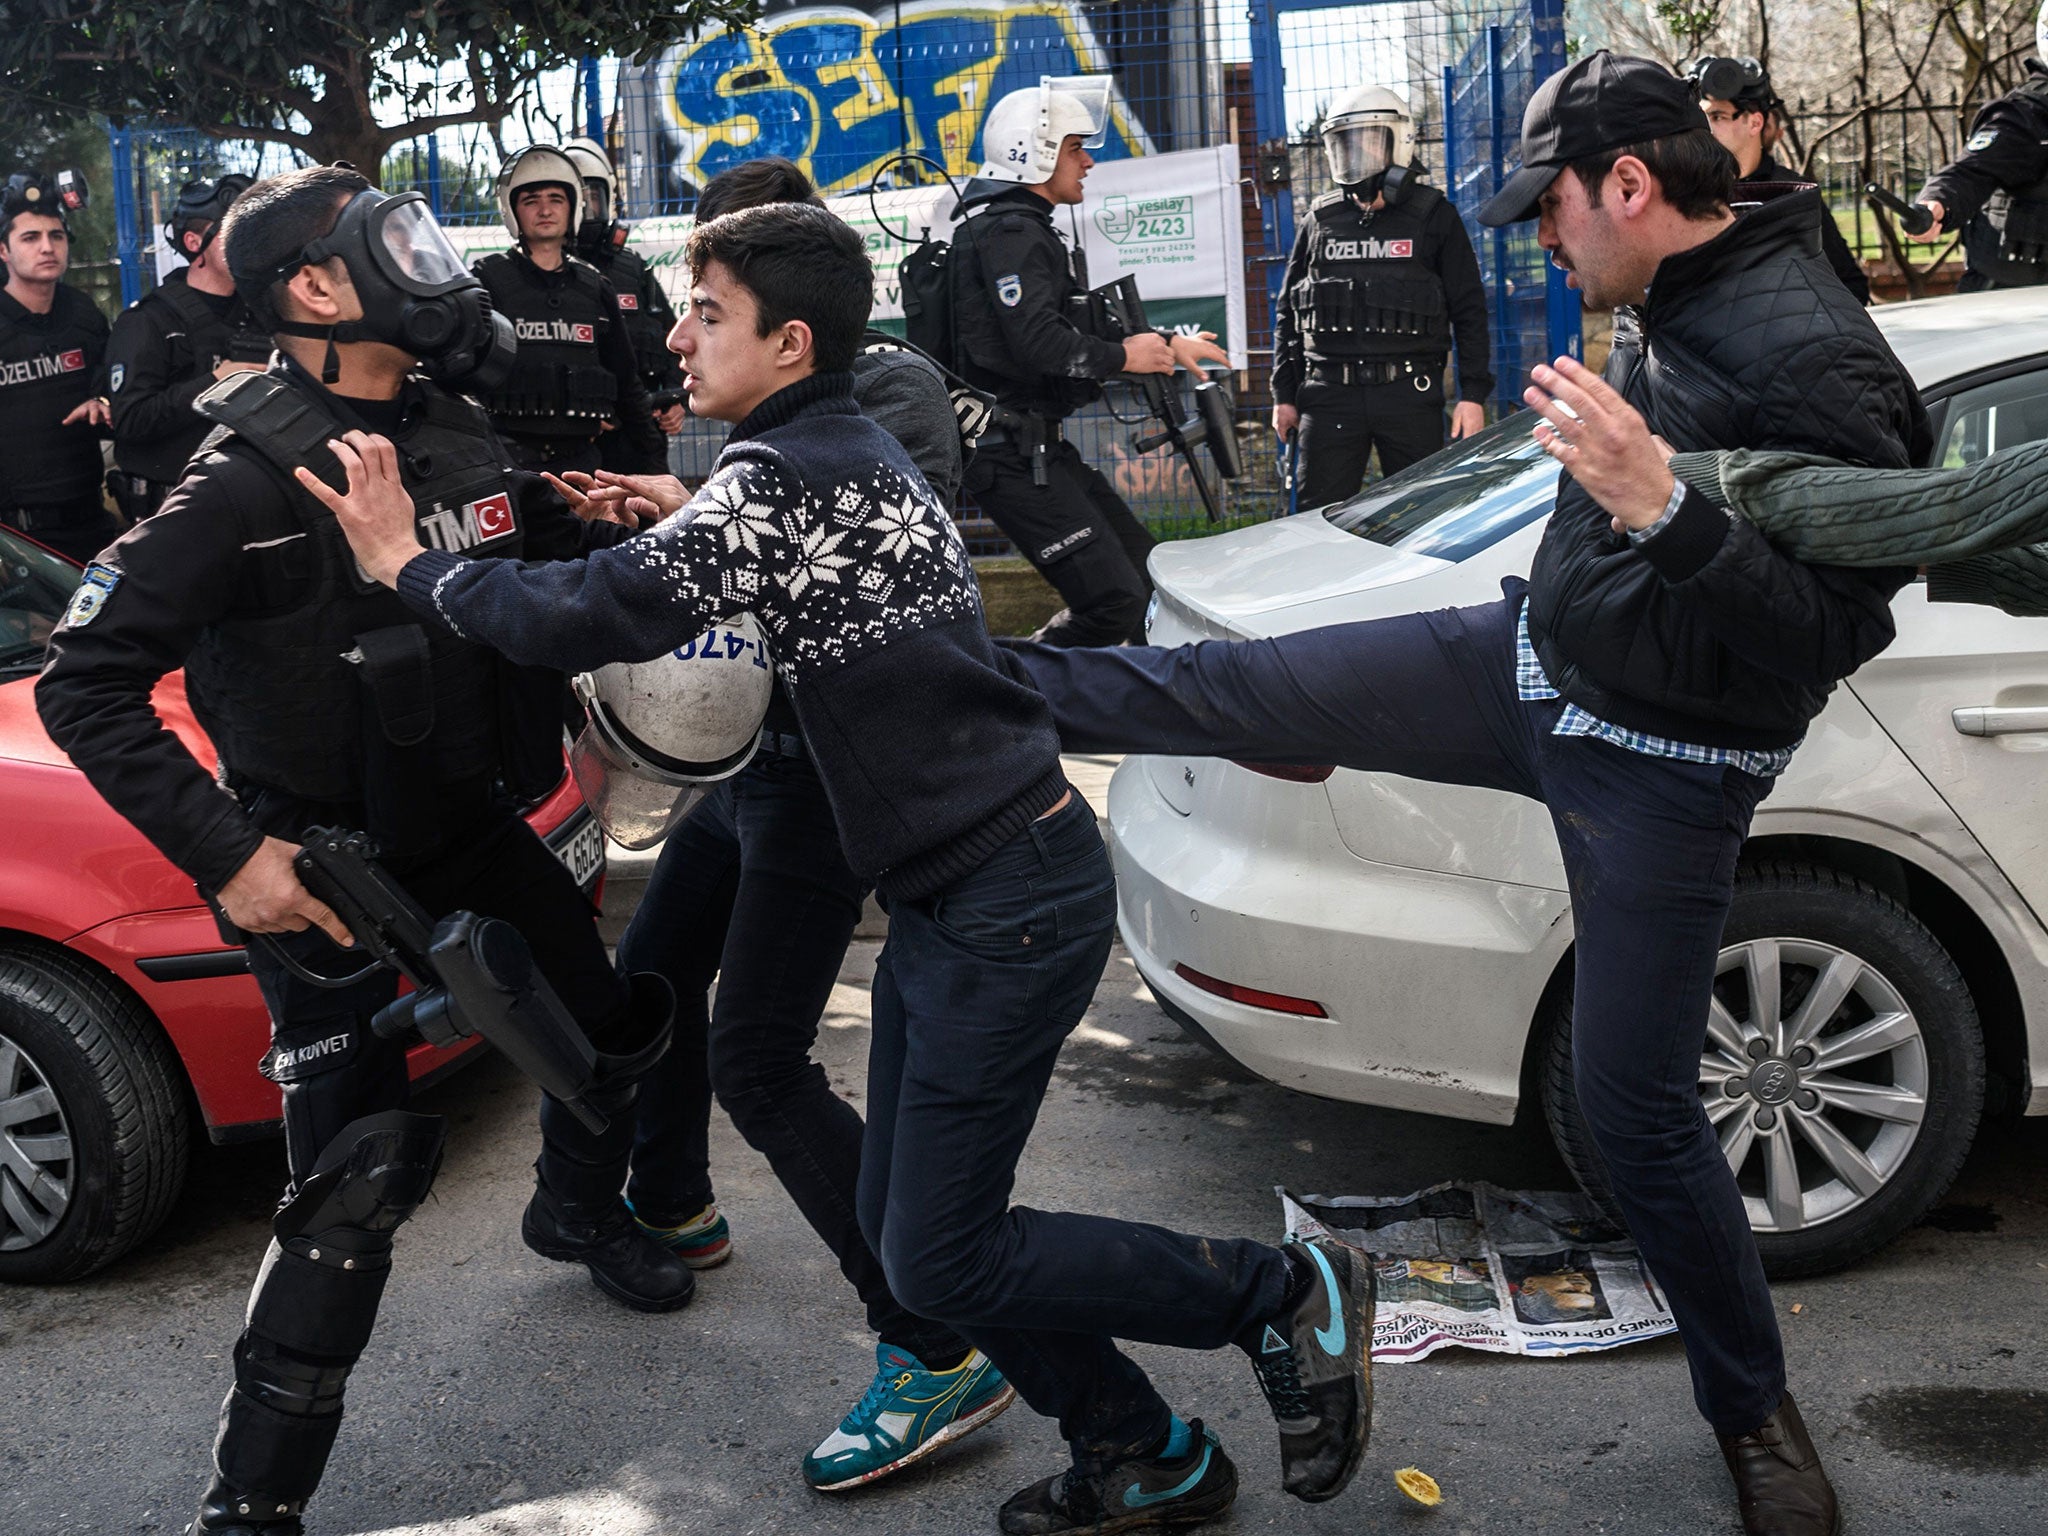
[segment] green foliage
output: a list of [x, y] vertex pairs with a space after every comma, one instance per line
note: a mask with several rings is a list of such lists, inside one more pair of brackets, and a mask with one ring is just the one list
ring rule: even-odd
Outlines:
[[1689, 59], [1699, 56], [1706, 38], [1718, 31], [1726, 8], [1726, 0], [1656, 0], [1652, 7], [1656, 16], [1669, 30], [1679, 44], [1681, 57]]
[[[14, 0], [0, 29], [0, 98], [30, 109], [59, 105], [184, 124], [218, 136], [290, 144], [316, 159], [347, 158], [364, 167], [378, 166], [391, 145], [437, 127], [500, 120], [536, 74], [590, 53], [648, 58], [706, 26], [743, 24], [759, 13], [760, 0], [678, 0], [658, 6], [609, 0], [244, 0]], [[441, 65], [457, 66], [463, 79], [452, 87], [434, 78]]]

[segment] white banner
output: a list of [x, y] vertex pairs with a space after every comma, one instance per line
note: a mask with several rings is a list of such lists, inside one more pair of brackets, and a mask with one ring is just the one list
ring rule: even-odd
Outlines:
[[[1098, 285], [1130, 273], [1136, 276], [1153, 324], [1187, 331], [1206, 329], [1219, 333], [1236, 369], [1247, 368], [1243, 245], [1235, 147], [1221, 147], [1103, 162], [1089, 174], [1086, 201], [1068, 214], [1055, 212], [1054, 223], [1064, 239], [1081, 230], [1090, 283]], [[835, 197], [827, 201], [833, 212], [862, 234], [875, 269], [875, 301], [870, 320], [886, 329], [898, 329], [902, 318], [897, 267], [928, 229], [940, 240], [950, 239], [953, 194], [943, 183], [936, 187]], [[642, 220], [631, 225], [631, 246], [658, 271], [676, 308], [682, 308], [687, 282], [682, 249], [694, 221], [686, 215]], [[509, 244], [500, 226], [486, 224], [448, 230], [457, 248], [471, 258]]]

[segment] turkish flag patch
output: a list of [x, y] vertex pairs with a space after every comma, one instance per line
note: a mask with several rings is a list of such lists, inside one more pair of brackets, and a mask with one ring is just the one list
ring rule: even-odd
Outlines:
[[82, 371], [86, 367], [84, 350], [74, 349], [60, 353], [58, 357], [59, 367], [66, 372]]
[[586, 323], [579, 323], [572, 326], [573, 341], [580, 343], [594, 343], [595, 335], [594, 326]]
[[616, 298], [621, 311], [636, 311], [639, 307], [638, 295], [634, 294], [619, 294]]
[[508, 492], [500, 492], [469, 504], [465, 510], [473, 517], [479, 540], [489, 540], [512, 532], [514, 528], [514, 516]]
[[1413, 240], [1395, 240], [1389, 242], [1388, 250], [1390, 258], [1413, 258]]

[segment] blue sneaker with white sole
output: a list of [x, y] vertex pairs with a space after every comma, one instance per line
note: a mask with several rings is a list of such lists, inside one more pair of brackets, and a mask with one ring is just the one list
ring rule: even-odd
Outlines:
[[951, 1371], [928, 1371], [912, 1354], [884, 1342], [877, 1346], [878, 1372], [864, 1394], [834, 1432], [803, 1460], [805, 1481], [822, 1492], [843, 1491], [874, 1481], [989, 1423], [1013, 1403], [1016, 1391], [978, 1350]]

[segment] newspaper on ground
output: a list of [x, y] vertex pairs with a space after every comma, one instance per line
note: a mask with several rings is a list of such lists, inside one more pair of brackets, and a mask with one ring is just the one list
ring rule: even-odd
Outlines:
[[1530, 1356], [1559, 1356], [1607, 1349], [1676, 1331], [1669, 1306], [1625, 1230], [1582, 1194], [1513, 1192], [1483, 1183], [1444, 1183], [1405, 1197], [1295, 1196], [1279, 1188], [1290, 1236], [1330, 1235], [1373, 1256], [1378, 1294], [1372, 1357], [1385, 1363], [1418, 1360], [1448, 1345]]

